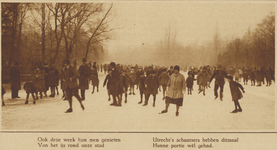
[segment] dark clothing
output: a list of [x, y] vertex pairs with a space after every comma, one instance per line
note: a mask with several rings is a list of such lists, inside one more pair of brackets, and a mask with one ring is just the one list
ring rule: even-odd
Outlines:
[[27, 82], [23, 85], [25, 86], [23, 87], [27, 94], [28, 93], [36, 93], [37, 91], [35, 85], [31, 82]]
[[115, 96], [119, 96], [117, 95], [121, 94], [120, 91], [120, 74], [118, 70], [117, 69], [113, 69], [115, 70], [112, 70], [111, 74], [110, 83], [110, 94]]
[[214, 77], [215, 79], [215, 84], [220, 86], [224, 85], [225, 81], [224, 82], [224, 78], [228, 77], [227, 76], [226, 72], [225, 72], [222, 70], [216, 70], [213, 74], [211, 78], [210, 79], [210, 83], [213, 79]]
[[238, 83], [234, 81], [230, 81], [232, 82], [229, 82], [230, 88], [232, 99], [232, 101], [237, 101], [243, 97], [241, 92], [240, 89], [243, 91], [244, 91], [244, 89], [241, 84]]
[[148, 94], [150, 94], [154, 95], [158, 94], [158, 90], [159, 86], [158, 79], [156, 75], [154, 76], [150, 75], [150, 76], [146, 78], [145, 83], [145, 85], [147, 85], [145, 92]]
[[58, 79], [59, 71], [55, 68], [51, 68], [49, 71], [49, 81], [48, 79], [49, 83], [49, 87], [54, 87], [58, 86], [58, 81], [57, 83]]
[[78, 79], [79, 75], [77, 71], [74, 67], [70, 66], [69, 67], [64, 69], [64, 77], [66, 84], [68, 88], [73, 88], [77, 87], [78, 89], [79, 84], [78, 86], [77, 77]]
[[45, 86], [45, 74], [44, 70], [40, 68], [35, 68], [37, 69], [34, 69], [31, 73], [32, 82], [35, 86], [38, 92], [44, 92], [46, 91]]
[[145, 81], [146, 77], [144, 76], [140, 76], [138, 79], [137, 83], [139, 88], [140, 94], [144, 94], [145, 92]]
[[187, 85], [188, 88], [192, 88], [193, 86], [193, 77], [191, 76], [189, 76], [186, 81]]
[[103, 84], [104, 87], [107, 83], [107, 89], [110, 89], [110, 74], [107, 74]]
[[89, 66], [86, 64], [82, 64], [79, 68], [78, 73], [80, 74], [79, 79], [79, 89], [89, 89], [89, 79], [91, 71]]
[[45, 74], [44, 78], [45, 82], [45, 91], [48, 91], [49, 89], [49, 69], [50, 68], [46, 67], [41, 68], [44, 70]]
[[166, 97], [166, 99], [165, 103], [169, 103], [176, 104], [178, 106], [182, 106], [183, 104], [183, 98], [178, 98], [174, 99], [169, 97]]
[[91, 79], [92, 81], [92, 85], [94, 86], [98, 86], [99, 84], [99, 80], [98, 76], [97, 69], [92, 69]]
[[12, 67], [10, 71], [11, 85], [11, 89], [16, 90], [17, 90], [17, 91], [21, 89], [20, 73], [20, 70], [16, 67]]

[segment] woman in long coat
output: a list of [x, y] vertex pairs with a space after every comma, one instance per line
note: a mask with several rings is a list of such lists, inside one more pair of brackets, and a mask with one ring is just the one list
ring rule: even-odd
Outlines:
[[97, 69], [96, 64], [96, 63], [95, 61], [93, 67], [91, 71], [92, 71], [91, 76], [91, 77], [93, 88], [92, 95], [94, 93], [95, 85], [97, 88], [97, 93], [99, 90], [99, 81]]
[[84, 100], [85, 100], [85, 90], [88, 90], [89, 88], [89, 79], [91, 71], [89, 66], [86, 63], [86, 58], [83, 58], [82, 60], [83, 64], [79, 67], [78, 73], [80, 74], [79, 79], [79, 88], [81, 91], [81, 99]]
[[[45, 86], [45, 73], [43, 69], [42, 69], [37, 65], [36, 65], [34, 70], [31, 73], [31, 75], [32, 81], [35, 86], [37, 90], [37, 92], [41, 93], [40, 94], [40, 98], [42, 98], [42, 92], [45, 92], [46, 91]], [[37, 100], [38, 99], [38, 95], [36, 95]]]
[[200, 94], [203, 90], [203, 94], [205, 97], [205, 88], [207, 87], [209, 80], [209, 76], [206, 70], [206, 67], [203, 67], [203, 70], [201, 72], [201, 80], [199, 84], [200, 86], [200, 90], [199, 92]]
[[171, 75], [168, 86], [168, 90], [166, 94], [166, 99], [165, 104], [166, 102], [166, 108], [160, 113], [166, 113], [168, 112], [168, 108], [170, 104], [170, 103], [175, 104], [176, 104], [176, 116], [180, 115], [179, 114], [179, 107], [183, 105], [183, 96], [185, 92], [186, 88], [186, 81], [184, 75], [183, 75], [179, 73], [180, 69], [180, 67], [176, 65], [174, 68], [174, 73]]

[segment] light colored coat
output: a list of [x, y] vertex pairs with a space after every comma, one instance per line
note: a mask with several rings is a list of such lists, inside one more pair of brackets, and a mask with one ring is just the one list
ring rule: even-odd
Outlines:
[[167, 97], [175, 99], [179, 98], [183, 98], [183, 95], [186, 89], [186, 81], [184, 75], [183, 75], [179, 73], [177, 74], [173, 73], [170, 77], [170, 79], [168, 83], [168, 90], [166, 94]]

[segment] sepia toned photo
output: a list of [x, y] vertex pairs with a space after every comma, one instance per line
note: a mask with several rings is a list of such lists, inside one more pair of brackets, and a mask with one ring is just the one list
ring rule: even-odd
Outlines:
[[[96, 1], [83, 3], [75, 2], [57, 2], [37, 3], [23, 2], [19, 3], [1, 2], [1, 55], [2, 87], [1, 132], [6, 133], [60, 133], [144, 133], [147, 135], [157, 133], [198, 133], [275, 132], [275, 112], [275, 2], [268, 1], [264, 2], [227, 2], [161, 1], [157, 2], [123, 1], [102, 2]], [[150, 143], [151, 147], [161, 148], [166, 145], [157, 143], [168, 138], [151, 137], [156, 144]], [[239, 138], [235, 137], [230, 138], [220, 137], [221, 142], [238, 142]], [[102, 139], [102, 142], [120, 142], [120, 139]], [[39, 137], [34, 140], [43, 141], [44, 137]], [[43, 144], [36, 144], [37, 147], [43, 147]], [[207, 145], [201, 148], [212, 148]], [[213, 141], [209, 136], [208, 142]]]

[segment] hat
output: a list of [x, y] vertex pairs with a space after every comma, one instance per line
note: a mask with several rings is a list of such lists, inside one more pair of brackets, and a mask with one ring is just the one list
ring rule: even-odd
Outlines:
[[115, 62], [111, 62], [110, 65], [111, 66], [115, 67]]
[[64, 59], [63, 64], [70, 64], [70, 61], [69, 60], [65, 60]]
[[87, 61], [85, 57], [84, 59], [83, 57], [82, 62], [86, 62]]
[[174, 65], [174, 70], [177, 70], [179, 73], [180, 69], [180, 68], [177, 64], [175, 67]]
[[227, 79], [233, 80], [233, 77], [231, 76], [227, 76]]

